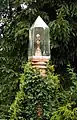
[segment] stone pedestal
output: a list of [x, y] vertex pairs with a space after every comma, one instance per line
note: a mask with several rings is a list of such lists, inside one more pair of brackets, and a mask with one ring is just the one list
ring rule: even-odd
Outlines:
[[46, 76], [46, 67], [47, 69], [46, 65], [50, 58], [49, 56], [33, 56], [31, 59], [32, 65], [34, 68], [38, 68], [39, 69], [42, 76]]

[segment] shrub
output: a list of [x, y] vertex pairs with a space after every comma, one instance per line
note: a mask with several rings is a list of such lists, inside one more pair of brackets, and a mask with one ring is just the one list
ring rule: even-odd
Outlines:
[[25, 120], [23, 119], [30, 120], [34, 120], [39, 119], [41, 120], [45, 118], [45, 119], [49, 120], [52, 112], [55, 111], [58, 106], [57, 103], [56, 95], [58, 91], [59, 86], [59, 82], [57, 74], [55, 77], [54, 73], [51, 73], [53, 75], [50, 75], [50, 72], [46, 77], [43, 77], [41, 76], [39, 71], [35, 69], [33, 69], [30, 63], [27, 63], [24, 68], [24, 73], [21, 75], [20, 80], [20, 89], [15, 98], [15, 100], [12, 104], [10, 108], [10, 119], [16, 119], [16, 120], [20, 119]]
[[[53, 113], [53, 115], [50, 120], [77, 120], [77, 113], [76, 112], [77, 108], [72, 109], [72, 107], [70, 103], [67, 104], [67, 105], [60, 107], [57, 111]], [[75, 113], [76, 113], [76, 114], [75, 115]]]

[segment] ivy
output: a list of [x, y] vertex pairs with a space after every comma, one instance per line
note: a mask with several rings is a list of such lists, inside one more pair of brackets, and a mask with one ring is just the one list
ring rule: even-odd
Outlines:
[[40, 74], [38, 70], [31, 68], [33, 67], [29, 64], [31, 63], [27, 63], [24, 67], [24, 73], [21, 75], [20, 80], [20, 89], [15, 98], [15, 100], [12, 104], [10, 108], [10, 119], [28, 119], [26, 120], [31, 119], [35, 120], [37, 119], [41, 119], [41, 120], [45, 118], [46, 119], [50, 119], [50, 118], [52, 111], [53, 111], [58, 107], [57, 105], [57, 101], [55, 97], [58, 92], [59, 85], [57, 84], [59, 83], [58, 76], [56, 76], [52, 74], [50, 78], [50, 75], [49, 75], [45, 78], [43, 78]]

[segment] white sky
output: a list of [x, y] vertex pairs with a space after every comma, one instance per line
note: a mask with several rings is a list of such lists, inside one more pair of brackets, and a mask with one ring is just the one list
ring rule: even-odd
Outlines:
[[28, 6], [24, 3], [22, 4], [21, 5], [22, 9], [26, 9], [27, 7]]

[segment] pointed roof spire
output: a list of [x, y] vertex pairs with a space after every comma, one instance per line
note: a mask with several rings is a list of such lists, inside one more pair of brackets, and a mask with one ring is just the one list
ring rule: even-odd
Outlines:
[[47, 25], [40, 16], [38, 16], [31, 28], [31, 29], [37, 27], [49, 28], [48, 27]]

